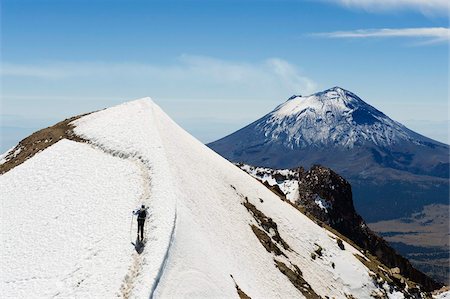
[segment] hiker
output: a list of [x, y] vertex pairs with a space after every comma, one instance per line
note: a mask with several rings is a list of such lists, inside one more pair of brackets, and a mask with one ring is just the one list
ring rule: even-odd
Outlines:
[[147, 209], [149, 209], [144, 206], [146, 205], [142, 205], [141, 208], [134, 211], [134, 215], [138, 215], [137, 219], [138, 225], [138, 231], [137, 229], [138, 238], [139, 240], [139, 233], [140, 231], [141, 239], [140, 237], [141, 242], [143, 240], [144, 230], [144, 226], [145, 220], [147, 216]]

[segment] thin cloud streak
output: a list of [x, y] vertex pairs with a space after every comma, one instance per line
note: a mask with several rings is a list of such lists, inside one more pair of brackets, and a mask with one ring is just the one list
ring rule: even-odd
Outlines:
[[65, 62], [29, 65], [4, 62], [1, 71], [1, 76], [5, 78], [21, 77], [28, 80], [39, 80], [47, 82], [83, 80], [91, 80], [95, 81], [108, 80], [122, 82], [139, 82], [141, 86], [150, 86], [154, 89], [161, 89], [161, 86], [176, 87], [180, 89], [201, 91], [210, 96], [225, 91], [229, 91], [234, 89], [249, 93], [257, 94], [259, 90], [267, 92], [282, 91], [295, 93], [296, 92], [313, 93], [316, 88], [315, 82], [303, 75], [297, 67], [285, 60], [278, 58], [271, 58], [255, 63], [249, 63], [223, 60], [205, 56], [181, 55], [176, 63], [168, 65], [137, 63], [109, 63], [91, 62], [81, 63]]
[[417, 38], [426, 39], [427, 43], [424, 44], [447, 42], [450, 40], [450, 29], [442, 27], [431, 27], [429, 28], [412, 28], [392, 29], [388, 28], [380, 29], [363, 29], [348, 31], [340, 31], [312, 34], [315, 36], [331, 38]]
[[449, 7], [450, 5], [448, 0], [326, 0], [324, 1], [336, 3], [342, 6], [350, 8], [358, 8], [373, 12], [374, 11], [386, 11], [406, 9], [417, 10], [424, 14], [429, 15], [447, 15], [449, 12]]

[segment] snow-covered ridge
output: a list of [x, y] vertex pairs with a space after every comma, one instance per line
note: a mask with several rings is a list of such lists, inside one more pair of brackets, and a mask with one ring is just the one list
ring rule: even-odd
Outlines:
[[[2, 226], [12, 228], [2, 231], [1, 259], [2, 295], [17, 297], [70, 297], [181, 298], [238, 298], [237, 286], [251, 298], [304, 298], [304, 290], [293, 282], [285, 273], [292, 273], [319, 296], [367, 298], [376, 295], [400, 299], [407, 290], [391, 288], [384, 282], [374, 278], [375, 274], [364, 264], [365, 258], [362, 253], [344, 241], [345, 251], [338, 246], [337, 236], [321, 227], [248, 175], [198, 141], [173, 122], [156, 104], [147, 98], [134, 101], [84, 116], [73, 122], [75, 133], [89, 143], [62, 140], [0, 176], [3, 209]], [[151, 217], [147, 220], [146, 247], [140, 255], [129, 242], [135, 231], [130, 226], [131, 210], [143, 203], [150, 207]]]
[[402, 125], [394, 121], [350, 92], [339, 87], [335, 87], [309, 96], [294, 96], [276, 108], [257, 124], [257, 128], [267, 137], [290, 148], [301, 147], [312, 145], [318, 147], [325, 145], [343, 146], [349, 148], [369, 142], [379, 146], [388, 146], [404, 140], [420, 142], [411, 132]]

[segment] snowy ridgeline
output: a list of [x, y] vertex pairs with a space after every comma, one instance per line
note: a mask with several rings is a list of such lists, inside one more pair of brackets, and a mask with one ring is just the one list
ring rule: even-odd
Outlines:
[[[82, 117], [74, 122], [74, 132], [90, 143], [61, 140], [0, 177], [2, 196], [2, 234], [1, 257], [1, 297], [34, 298], [48, 297], [147, 298], [238, 298], [237, 288], [252, 298], [298, 298], [319, 296], [367, 298], [376, 295], [403, 299], [403, 294], [377, 279], [362, 261], [368, 261], [359, 251], [344, 241], [345, 250], [341, 249], [334, 234], [316, 224], [251, 177], [209, 149], [179, 127], [149, 98], [126, 103]], [[139, 255], [129, 241], [134, 241], [135, 231], [130, 231], [131, 211], [142, 203], [149, 206], [151, 215], [147, 222], [145, 250]], [[284, 189], [295, 193], [294, 183]]]

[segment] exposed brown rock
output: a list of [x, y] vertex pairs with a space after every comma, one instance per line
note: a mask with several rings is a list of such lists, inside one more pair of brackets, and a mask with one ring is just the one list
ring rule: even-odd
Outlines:
[[283, 198], [285, 198], [286, 195], [284, 193], [280, 188], [278, 185], [271, 186], [266, 180], [263, 184], [265, 186], [280, 197]]
[[283, 253], [280, 249], [265, 232], [254, 225], [251, 225], [252, 230], [260, 242], [263, 246], [268, 252], [273, 253], [278, 256], [279, 255], [283, 255]]
[[74, 134], [73, 129], [74, 128], [71, 122], [87, 114], [82, 114], [84, 115], [75, 116], [60, 122], [50, 127], [38, 131], [19, 142], [19, 143], [5, 158], [6, 162], [0, 165], [0, 174], [4, 174], [13, 168], [21, 164], [35, 155], [62, 139], [68, 139], [79, 142], [85, 142], [87, 141]]
[[238, 294], [240, 298], [241, 299], [251, 299], [251, 297], [250, 297], [243, 291], [242, 291], [234, 279], [232, 275], [230, 275], [233, 280], [235, 284], [235, 286], [237, 290]]
[[320, 299], [321, 297], [317, 294], [315, 292], [311, 287], [304, 279], [300, 270], [297, 266], [294, 265], [294, 270], [290, 269], [287, 265], [280, 261], [276, 260], [274, 260], [277, 267], [291, 282], [306, 298], [311, 299]]
[[271, 235], [271, 239], [280, 244], [284, 249], [289, 250], [290, 250], [290, 248], [287, 243], [283, 240], [279, 234], [277, 227], [277, 225], [273, 220], [257, 209], [254, 205], [249, 202], [247, 198], [245, 198], [245, 202], [243, 204], [252, 215], [253, 217], [264, 230]]

